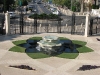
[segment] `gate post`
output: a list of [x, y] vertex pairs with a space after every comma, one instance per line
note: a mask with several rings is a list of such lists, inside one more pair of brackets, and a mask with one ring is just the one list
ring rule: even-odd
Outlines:
[[5, 21], [4, 25], [6, 30], [6, 35], [10, 35], [10, 16], [8, 12], [8, 10], [6, 14], [5, 12]]
[[59, 33], [61, 33], [61, 20], [58, 19], [57, 31]]
[[88, 14], [86, 15], [85, 28], [85, 32], [84, 36], [87, 37], [89, 36], [89, 26], [90, 18], [90, 14]]
[[73, 11], [72, 16], [72, 22], [71, 31], [71, 35], [74, 34], [75, 34], [75, 13]]
[[23, 19], [23, 14], [21, 6], [20, 9], [20, 13], [21, 11], [20, 16], [20, 34], [23, 34], [23, 24], [24, 26]]
[[37, 33], [37, 13], [34, 18], [34, 33]]
[[89, 35], [91, 36], [92, 35], [93, 25], [93, 18], [90, 19], [90, 24]]

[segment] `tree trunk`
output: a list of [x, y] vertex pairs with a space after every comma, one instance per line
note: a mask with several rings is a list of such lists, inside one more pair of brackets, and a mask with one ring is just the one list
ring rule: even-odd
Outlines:
[[84, 4], [84, 0], [81, 0], [81, 13], [83, 13], [84, 7], [83, 8]]

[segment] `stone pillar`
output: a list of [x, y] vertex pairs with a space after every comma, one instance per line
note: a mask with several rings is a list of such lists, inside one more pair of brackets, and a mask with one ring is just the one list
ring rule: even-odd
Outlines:
[[85, 28], [85, 32], [84, 36], [87, 37], [89, 36], [89, 28], [90, 16], [89, 14], [86, 15]]
[[10, 16], [8, 12], [6, 13], [5, 14], [5, 23], [6, 31], [6, 35], [10, 35]]

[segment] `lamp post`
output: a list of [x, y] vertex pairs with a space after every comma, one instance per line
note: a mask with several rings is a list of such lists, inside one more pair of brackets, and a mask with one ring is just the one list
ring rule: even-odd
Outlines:
[[21, 0], [19, 0], [19, 4], [20, 8], [19, 6], [20, 12], [20, 32], [22, 35], [23, 31], [23, 17], [22, 8], [22, 4]]

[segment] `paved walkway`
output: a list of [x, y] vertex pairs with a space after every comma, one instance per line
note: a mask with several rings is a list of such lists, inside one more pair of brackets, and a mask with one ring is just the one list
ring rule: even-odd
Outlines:
[[[100, 74], [100, 70], [99, 68], [94, 70], [81, 71], [77, 71], [77, 69], [83, 65], [89, 64], [90, 65], [96, 65], [100, 66], [100, 41], [97, 41], [96, 38], [100, 38], [100, 36], [85, 37], [83, 36], [77, 35], [63, 34], [51, 33], [47, 34], [49, 33], [43, 33], [43, 34], [27, 35], [21, 35], [5, 36], [0, 36], [0, 71], [1, 75], [81, 75], [79, 74], [84, 75], [98, 75]], [[50, 35], [48, 34], [52, 35], [56, 35], [57, 36], [70, 38], [72, 40], [78, 40], [85, 41], [87, 42], [87, 46], [93, 49], [94, 51], [95, 52], [85, 53], [80, 53], [78, 57], [75, 59], [68, 59], [53, 57], [41, 59], [32, 59], [25, 54], [26, 53], [21, 53], [8, 51], [10, 48], [14, 46], [12, 43], [12, 41], [16, 40], [20, 40], [27, 39], [34, 36], [42, 36], [42, 37], [46, 35]], [[19, 69], [8, 67], [10, 65], [20, 65], [18, 64], [23, 64], [31, 66], [31, 67], [36, 69], [36, 71], [31, 71]]]

